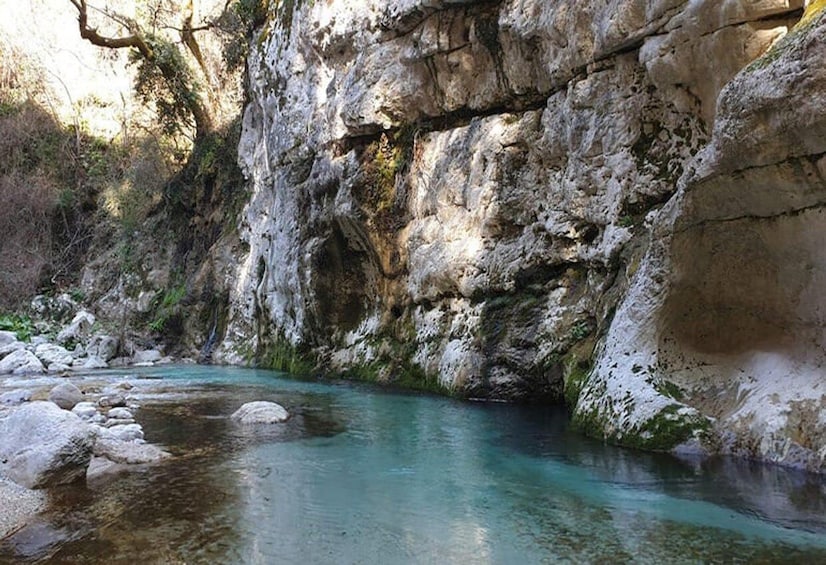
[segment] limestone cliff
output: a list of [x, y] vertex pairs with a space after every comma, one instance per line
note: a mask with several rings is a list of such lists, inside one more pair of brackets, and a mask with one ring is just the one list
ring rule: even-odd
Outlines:
[[580, 427], [622, 443], [658, 449], [699, 445], [823, 469], [826, 452], [826, 428], [821, 391], [823, 275], [826, 259], [818, 244], [824, 188], [823, 47], [826, 25], [816, 14], [790, 34], [804, 12], [804, 1], [556, 0], [331, 0], [307, 2], [274, 2], [248, 62], [248, 99], [239, 154], [252, 193], [239, 225], [245, 253], [219, 272], [229, 292], [228, 329], [213, 359], [229, 362], [261, 361], [295, 369], [304, 364], [384, 381], [443, 387], [465, 396], [525, 400], [567, 400]]

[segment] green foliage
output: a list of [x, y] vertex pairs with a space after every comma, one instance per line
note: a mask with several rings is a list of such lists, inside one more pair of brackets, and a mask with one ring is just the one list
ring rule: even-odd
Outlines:
[[154, 54], [154, 59], [148, 59], [135, 50], [130, 55], [130, 62], [138, 68], [135, 80], [135, 92], [145, 104], [154, 104], [161, 122], [163, 132], [168, 135], [185, 133], [187, 129], [195, 126], [192, 111], [193, 106], [199, 102], [199, 95], [193, 75], [178, 47], [166, 39], [150, 34], [146, 39]]
[[11, 314], [0, 314], [0, 330], [11, 331], [15, 333], [19, 341], [29, 342], [34, 330], [31, 318], [27, 315]]
[[315, 368], [315, 363], [310, 355], [302, 353], [284, 337], [278, 336], [267, 341], [260, 350], [255, 362], [256, 366], [272, 370], [284, 372], [300, 377], [309, 376]]
[[85, 300], [86, 296], [84, 290], [77, 288], [73, 288], [69, 290], [70, 297], [76, 302], [81, 303]]
[[575, 341], [579, 341], [584, 339], [591, 334], [591, 324], [587, 321], [583, 320], [576, 323], [572, 328], [570, 334], [571, 339]]
[[164, 333], [169, 329], [170, 321], [178, 314], [177, 309], [182, 300], [186, 295], [186, 287], [185, 283], [180, 283], [167, 289], [160, 297], [155, 299], [155, 317], [147, 323], [147, 328], [156, 333]]

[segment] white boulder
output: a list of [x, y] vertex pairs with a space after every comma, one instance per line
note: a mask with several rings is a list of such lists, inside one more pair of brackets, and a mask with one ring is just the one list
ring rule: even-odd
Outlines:
[[17, 349], [0, 359], [0, 374], [6, 374], [11, 373], [16, 375], [20, 374], [39, 373], [45, 372], [43, 365], [39, 359], [31, 352], [25, 349]]
[[13, 481], [28, 488], [40, 488], [73, 482], [84, 477], [92, 454], [93, 436], [90, 427], [76, 415], [60, 408], [52, 402], [38, 401], [24, 404], [11, 410], [8, 416], [0, 421], [0, 472]]
[[43, 364], [47, 366], [55, 364], [66, 366], [71, 365], [73, 361], [72, 353], [61, 346], [49, 343], [41, 343], [36, 346], [34, 352], [37, 357], [41, 360]]
[[230, 417], [234, 420], [245, 425], [282, 423], [288, 420], [290, 415], [284, 407], [276, 403], [267, 401], [254, 401], [243, 405]]

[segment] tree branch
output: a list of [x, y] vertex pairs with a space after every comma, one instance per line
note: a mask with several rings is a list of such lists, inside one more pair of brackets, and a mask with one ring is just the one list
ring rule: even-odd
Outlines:
[[[98, 46], [110, 48], [133, 48], [138, 50], [147, 60], [154, 60], [154, 54], [152, 50], [139, 33], [136, 33], [134, 29], [131, 29], [132, 35], [121, 37], [109, 37], [100, 35], [96, 28], [91, 27], [88, 22], [88, 9], [86, 0], [69, 0], [78, 11], [78, 23], [81, 37], [93, 44]], [[126, 25], [124, 21], [109, 14], [106, 15], [125, 26]]]

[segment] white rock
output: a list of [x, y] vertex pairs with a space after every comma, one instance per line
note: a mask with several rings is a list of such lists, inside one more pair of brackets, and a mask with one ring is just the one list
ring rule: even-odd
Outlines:
[[10, 331], [0, 330], [0, 346], [4, 346], [17, 341], [16, 333]]
[[77, 342], [82, 340], [89, 335], [95, 322], [95, 316], [86, 311], [82, 310], [75, 315], [70, 324], [61, 330], [57, 337], [57, 341], [62, 344], [72, 341]]
[[120, 425], [109, 428], [108, 427], [109, 437], [120, 441], [129, 442], [135, 440], [140, 440], [144, 439], [144, 433], [141, 425], [136, 423], [130, 423], [132, 424]]
[[69, 365], [66, 365], [58, 363], [53, 363], [48, 366], [47, 371], [50, 373], [63, 373], [72, 369]]
[[267, 401], [254, 401], [243, 405], [230, 417], [234, 420], [246, 425], [282, 423], [288, 420], [290, 416], [287, 410], [282, 406], [276, 403]]
[[17, 406], [31, 400], [32, 392], [27, 389], [16, 389], [0, 394], [0, 405], [11, 406]]
[[22, 342], [18, 341], [13, 341], [0, 346], [0, 359], [1, 359], [10, 353], [18, 350], [26, 348], [26, 344]]
[[25, 404], [11, 410], [8, 416], [0, 421], [0, 472], [15, 482], [28, 488], [41, 488], [73, 482], [84, 477], [92, 454], [93, 436], [90, 427], [74, 414], [60, 408], [51, 402], [38, 401]]
[[133, 415], [131, 411], [127, 408], [123, 407], [116, 407], [109, 410], [107, 417], [111, 419], [119, 419], [123, 420], [132, 419]]
[[104, 457], [116, 463], [127, 464], [141, 464], [156, 463], [171, 456], [170, 454], [155, 446], [150, 444], [140, 443], [133, 441], [126, 442], [111, 438], [99, 437], [96, 441], [94, 447], [94, 452], [96, 456]]
[[85, 401], [77, 403], [71, 410], [71, 411], [77, 415], [82, 419], [87, 420], [91, 420], [98, 412], [96, 404], [92, 402]]
[[44, 373], [45, 369], [39, 359], [31, 352], [25, 349], [16, 349], [0, 360], [0, 374], [6, 374], [10, 373], [15, 374]]
[[119, 340], [115, 337], [104, 335], [95, 335], [90, 340], [85, 350], [88, 356], [101, 359], [107, 362], [114, 358], [117, 353], [119, 345]]
[[153, 362], [153, 363], [161, 360], [163, 356], [161, 352], [155, 349], [146, 350], [140, 351], [135, 352], [133, 356], [134, 364], [139, 365], [137, 364]]
[[73, 357], [71, 353], [61, 346], [49, 343], [43, 343], [36, 345], [34, 353], [41, 360], [44, 365], [48, 366], [53, 364], [57, 364], [67, 366], [71, 365], [73, 361]]

